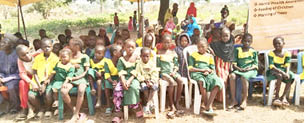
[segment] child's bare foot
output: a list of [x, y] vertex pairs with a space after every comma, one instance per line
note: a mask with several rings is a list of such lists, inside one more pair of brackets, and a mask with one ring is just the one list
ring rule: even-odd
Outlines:
[[173, 104], [170, 108], [170, 112], [171, 111], [175, 112], [176, 110], [176, 108]]
[[239, 104], [238, 103], [237, 101], [232, 101], [230, 105], [229, 104], [228, 109], [232, 109]]
[[95, 106], [95, 108], [100, 108], [102, 106], [100, 104], [102, 103], [98, 100]]
[[273, 101], [273, 105], [278, 106], [282, 106], [282, 103], [278, 98]]
[[74, 114], [70, 120], [65, 123], [75, 123], [79, 117], [79, 115], [78, 114]]
[[54, 101], [54, 103], [52, 105], [52, 107], [58, 107], [58, 100]]
[[282, 105], [285, 106], [289, 106], [290, 105], [286, 98], [283, 98], [282, 101]]
[[246, 110], [245, 109], [247, 105], [248, 104], [244, 101], [240, 106], [241, 111], [242, 110]]

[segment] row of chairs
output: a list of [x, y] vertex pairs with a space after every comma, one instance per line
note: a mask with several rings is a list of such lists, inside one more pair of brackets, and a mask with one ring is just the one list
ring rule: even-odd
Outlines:
[[[199, 87], [196, 81], [191, 79], [190, 75], [188, 70], [188, 76], [187, 78], [183, 78], [183, 82], [185, 97], [185, 105], [186, 109], [189, 109], [192, 103], [192, 99], [193, 85], [194, 87], [194, 107], [193, 111], [195, 115], [200, 113], [200, 108], [202, 95], [200, 94]], [[267, 85], [266, 76], [265, 76], [260, 75], [255, 78], [250, 79], [249, 82], [249, 89], [248, 93], [250, 98], [252, 96], [253, 84], [255, 82], [262, 82], [263, 84], [263, 97], [264, 105], [266, 105], [266, 87]], [[160, 81], [160, 112], [164, 112], [165, 110], [166, 90], [169, 83], [165, 81], [161, 80]], [[301, 82], [299, 78], [299, 75], [297, 75], [296, 80], [296, 84], [294, 98], [295, 105], [299, 105], [300, 101], [300, 86]], [[88, 102], [89, 112], [90, 115], [94, 115], [94, 108], [90, 91], [90, 87], [86, 87], [86, 94]], [[187, 62], [187, 57], [194, 52], [197, 52], [198, 50], [196, 45], [192, 45], [185, 48], [183, 52], [184, 58]], [[268, 101], [267, 105], [271, 105], [274, 90], [275, 82], [274, 80], [270, 82], [269, 87]], [[155, 118], [158, 119], [159, 117], [159, 104], [158, 93], [155, 93], [154, 97], [153, 97], [155, 109]], [[59, 112], [59, 119], [62, 120], [63, 118], [63, 114], [64, 106], [62, 98], [60, 92], [59, 95], [59, 108], [58, 106]], [[298, 54], [298, 74], [302, 72], [303, 71], [301, 61], [302, 55], [303, 57], [303, 52]], [[222, 89], [223, 99], [223, 110], [226, 110], [226, 92], [225, 88]], [[128, 118], [128, 106], [124, 106], [124, 119], [127, 120]], [[268, 64], [268, 53], [269, 52], [265, 53], [265, 63], [266, 69], [269, 65]], [[241, 93], [237, 93], [240, 92], [241, 92], [241, 87], [237, 87], [237, 91], [236, 95], [238, 100], [240, 97]], [[70, 94], [76, 94], [77, 92], [77, 88], [75, 87], [71, 89]], [[236, 84], [237, 86], [242, 84]], [[222, 81], [223, 85], [224, 87], [224, 81], [223, 83]]]

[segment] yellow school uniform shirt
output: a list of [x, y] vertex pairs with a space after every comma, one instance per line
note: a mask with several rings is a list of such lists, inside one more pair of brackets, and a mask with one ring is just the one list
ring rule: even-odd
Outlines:
[[[37, 71], [37, 75], [39, 80], [39, 82], [45, 81], [48, 77], [53, 71], [54, 68], [59, 60], [59, 59], [55, 54], [51, 52], [49, 57], [47, 59], [44, 57], [44, 53], [42, 53], [36, 56], [34, 60], [34, 62], [32, 68], [32, 69]], [[32, 81], [38, 83], [35, 80], [34, 76], [32, 79]], [[31, 85], [30, 88], [31, 90]]]
[[93, 69], [95, 69], [99, 72], [104, 72], [105, 70], [104, 69], [104, 65], [106, 61], [106, 58], [103, 58], [100, 62], [96, 63], [94, 63], [93, 59], [90, 59], [90, 67]]
[[118, 71], [116, 67], [113, 63], [111, 59], [105, 58], [106, 59], [105, 62], [105, 73], [104, 75], [105, 79], [111, 78], [109, 77], [113, 76], [118, 76]]

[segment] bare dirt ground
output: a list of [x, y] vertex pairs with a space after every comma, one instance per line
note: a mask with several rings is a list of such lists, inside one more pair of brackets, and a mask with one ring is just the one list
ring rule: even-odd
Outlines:
[[[180, 117], [176, 117], [173, 119], [167, 119], [166, 116], [167, 111], [160, 113], [160, 117], [157, 121], [154, 117], [154, 115], [146, 116], [143, 118], [136, 118], [134, 113], [130, 112], [129, 120], [123, 122], [142, 123], [154, 123], [158, 122], [171, 123], [183, 123], [187, 122], [198, 123], [207, 122], [224, 123], [236, 123], [234, 122], [243, 123], [243, 122], [250, 123], [304, 123], [304, 86], [302, 85], [301, 97], [301, 101], [300, 106], [291, 105], [285, 108], [278, 108], [271, 106], [263, 106], [262, 94], [260, 93], [260, 89], [255, 89], [258, 91], [253, 94], [253, 98], [248, 101], [248, 107], [243, 111], [234, 111], [236, 110], [228, 111], [224, 111], [222, 108], [222, 103], [215, 103], [216, 110], [217, 116], [213, 117], [208, 117], [202, 114], [196, 115], [192, 113], [193, 108], [186, 110], [185, 114]], [[54, 116], [50, 119], [32, 120], [34, 119], [23, 121], [19, 121], [19, 123], [48, 123], [59, 122], [57, 123], [68, 121], [72, 115], [69, 110], [65, 110], [65, 116], [63, 121], [59, 121], [57, 116]], [[98, 123], [111, 122], [113, 116], [107, 116], [104, 114], [105, 110], [105, 106], [101, 109], [97, 109], [95, 115], [91, 116], [88, 116], [89, 119], [94, 121]], [[10, 123], [17, 122], [13, 119], [19, 114], [10, 115], [12, 114], [8, 114], [0, 117], [0, 123]], [[81, 112], [87, 113], [88, 115], [88, 110], [84, 101], [83, 108]], [[291, 101], [293, 91], [290, 91], [290, 100]], [[294, 90], [294, 83], [291, 88]], [[285, 87], [282, 84], [282, 89]]]

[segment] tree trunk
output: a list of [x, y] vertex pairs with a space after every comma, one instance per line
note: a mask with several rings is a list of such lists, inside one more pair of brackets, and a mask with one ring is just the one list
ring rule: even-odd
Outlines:
[[104, 7], [103, 6], [105, 0], [100, 0], [100, 12], [103, 12]]
[[159, 12], [158, 21], [160, 21], [161, 25], [164, 25], [164, 18], [166, 11], [169, 7], [169, 0], [160, 0], [160, 7]]

